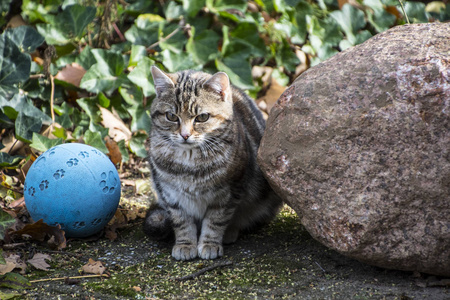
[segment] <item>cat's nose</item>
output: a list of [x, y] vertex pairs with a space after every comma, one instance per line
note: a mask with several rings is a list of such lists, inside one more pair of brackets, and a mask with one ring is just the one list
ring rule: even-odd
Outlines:
[[190, 134], [186, 133], [185, 134], [181, 134], [181, 135], [186, 142], [187, 140], [190, 136]]

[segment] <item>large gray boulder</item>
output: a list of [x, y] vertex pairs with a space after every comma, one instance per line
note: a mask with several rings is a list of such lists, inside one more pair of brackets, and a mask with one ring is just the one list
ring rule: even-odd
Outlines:
[[332, 249], [363, 262], [382, 267], [450, 276], [450, 23], [444, 24], [419, 24], [396, 27], [374, 37], [362, 44], [341, 53], [303, 73], [285, 92], [271, 111], [258, 156], [260, 165], [273, 188], [298, 214], [302, 223], [313, 237]]

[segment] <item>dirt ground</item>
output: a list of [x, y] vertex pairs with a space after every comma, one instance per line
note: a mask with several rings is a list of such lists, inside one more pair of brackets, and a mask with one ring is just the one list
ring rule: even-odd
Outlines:
[[235, 244], [225, 247], [225, 256], [215, 261], [196, 260], [187, 262], [177, 262], [171, 258], [171, 243], [155, 243], [148, 239], [141, 230], [142, 220], [134, 223], [119, 232], [119, 236], [113, 243], [105, 238], [92, 242], [84, 241], [68, 241], [68, 246], [63, 253], [52, 254], [51, 271], [34, 271], [26, 275], [30, 280], [57, 278], [80, 275], [79, 269], [91, 258], [102, 262], [108, 267], [109, 278], [85, 278], [69, 284], [62, 281], [46, 281], [32, 284], [33, 288], [22, 295], [21, 299], [203, 299], [402, 299], [428, 299], [433, 300], [450, 299], [450, 290], [446, 279], [409, 272], [390, 270], [369, 266], [343, 256], [325, 247], [313, 239], [302, 226], [292, 210], [285, 208], [273, 223], [256, 233], [244, 235]]

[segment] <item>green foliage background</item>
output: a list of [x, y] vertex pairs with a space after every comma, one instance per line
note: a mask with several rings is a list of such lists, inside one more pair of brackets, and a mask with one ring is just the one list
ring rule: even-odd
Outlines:
[[[113, 0], [59, 0], [24, 1], [4, 0], [0, 5], [0, 124], [2, 136], [12, 132], [17, 139], [40, 151], [66, 141], [81, 140], [108, 153], [104, 140], [109, 131], [101, 125], [100, 107], [113, 111], [128, 124], [132, 132], [132, 139], [119, 142], [123, 162], [127, 162], [130, 152], [142, 157], [146, 155], [144, 143], [151, 125], [148, 109], [154, 96], [154, 88], [149, 68], [154, 64], [171, 73], [188, 68], [210, 72], [223, 71], [228, 74], [233, 84], [256, 96], [262, 85], [260, 78], [252, 78], [252, 66], [268, 66], [274, 69], [272, 76], [282, 85], [288, 85], [294, 79], [296, 66], [301, 62], [295, 52], [302, 51], [308, 55], [310, 67], [349, 47], [363, 42], [372, 36], [389, 28], [406, 22], [403, 11], [412, 23], [450, 20], [450, 5], [437, 1], [428, 4], [406, 1], [402, 3], [396, 0], [359, 0], [339, 6], [337, 0], [257, 0], [250, 2], [243, 0], [181, 0], [177, 1]], [[79, 87], [53, 77], [71, 63], [76, 63], [86, 70]], [[0, 167], [13, 167], [20, 161], [19, 157], [0, 152]], [[15, 16], [21, 16], [27, 25], [8, 28], [8, 22]], [[42, 133], [46, 128], [51, 128], [53, 139]], [[61, 126], [49, 127], [54, 121]]]

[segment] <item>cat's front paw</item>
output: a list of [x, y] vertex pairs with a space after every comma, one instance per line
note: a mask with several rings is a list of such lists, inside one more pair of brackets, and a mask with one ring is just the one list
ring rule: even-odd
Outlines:
[[176, 260], [180, 260], [184, 261], [193, 259], [197, 257], [197, 247], [194, 245], [187, 245], [182, 244], [178, 245], [175, 245], [172, 250], [172, 255]]
[[198, 248], [198, 254], [200, 258], [205, 259], [215, 259], [219, 257], [223, 256], [223, 246], [219, 244], [203, 243], [201, 243]]

